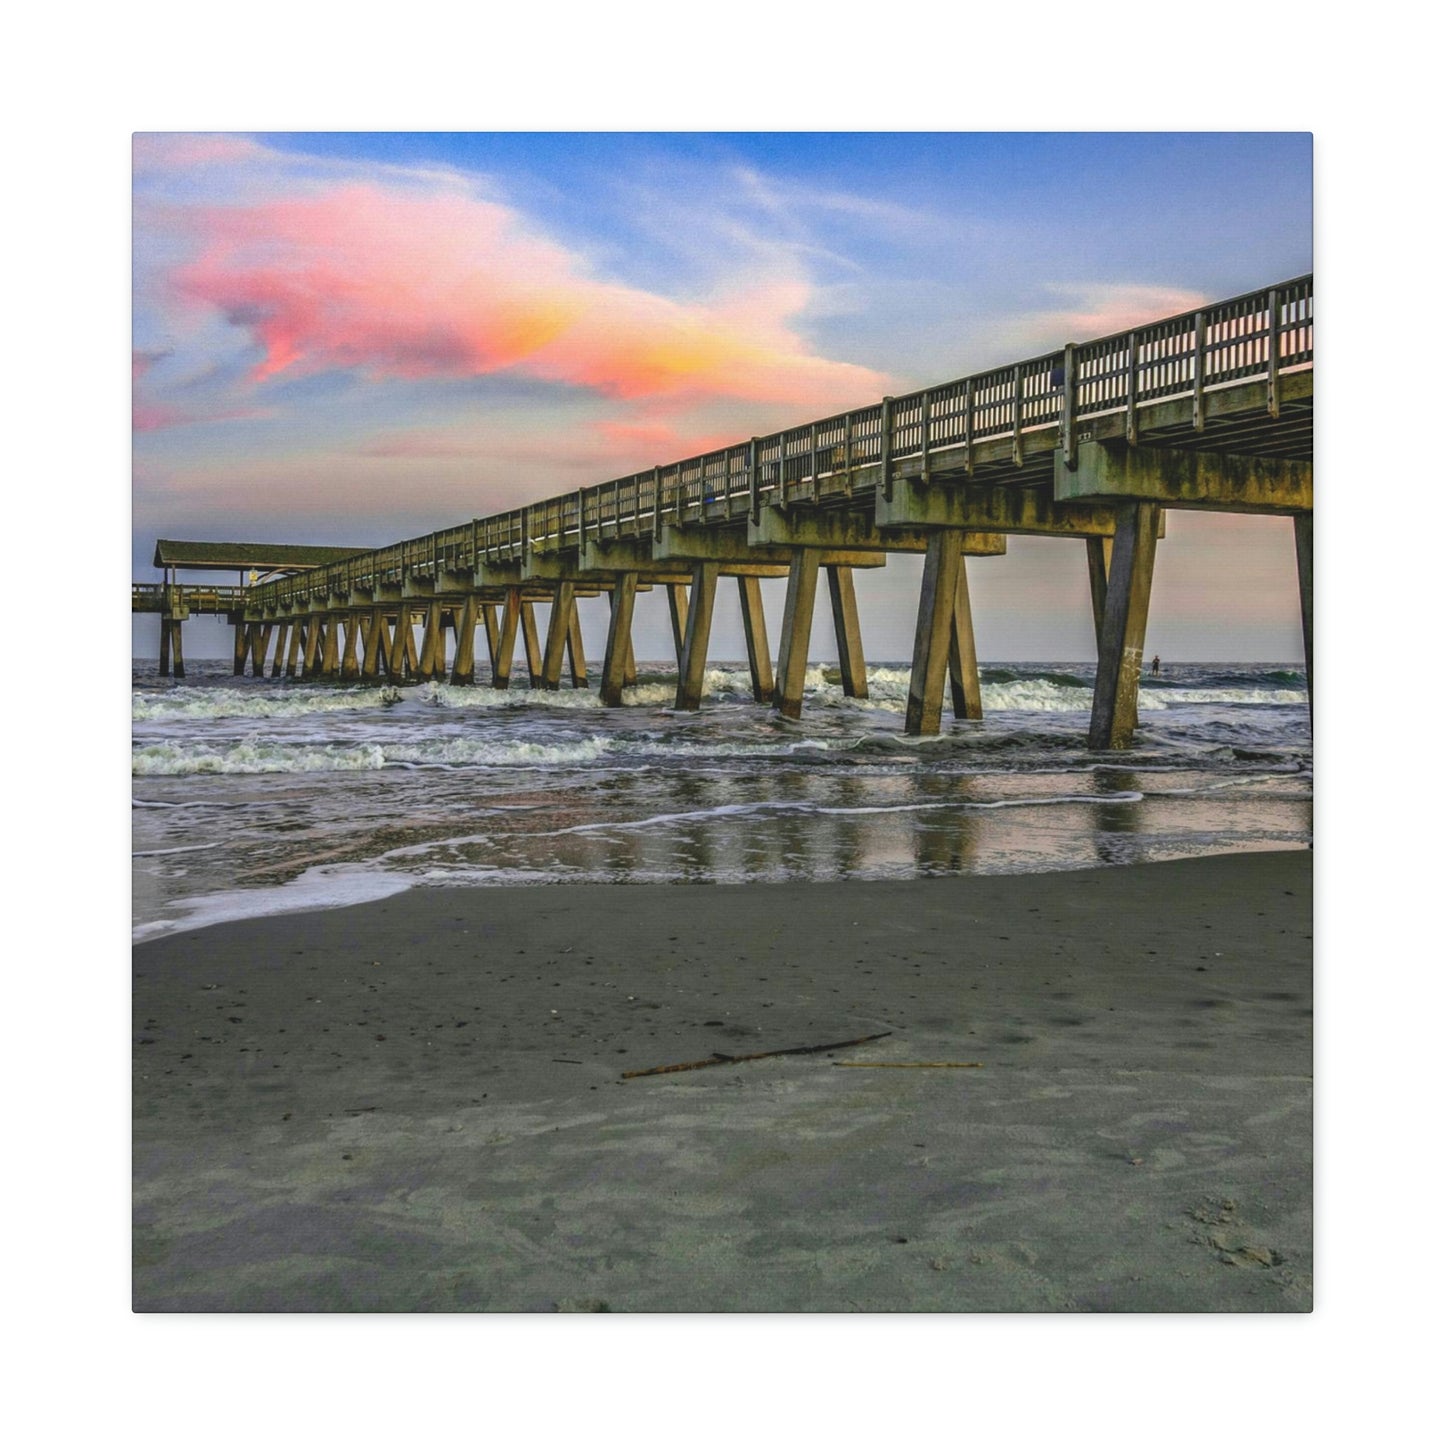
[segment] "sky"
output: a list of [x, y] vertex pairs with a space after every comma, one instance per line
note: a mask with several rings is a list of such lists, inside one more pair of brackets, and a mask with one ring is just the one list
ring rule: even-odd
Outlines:
[[[156, 537], [378, 546], [1062, 346], [1286, 279], [1312, 270], [1312, 138], [1304, 133], [916, 133], [136, 134], [133, 144], [133, 578], [152, 581]], [[1296, 661], [1303, 656], [1289, 520], [1174, 512], [1157, 562], [1147, 648], [1176, 660]], [[1007, 555], [969, 563], [979, 655], [986, 660], [1087, 660], [1094, 654], [1082, 543], [1010, 537]], [[909, 657], [921, 564], [898, 557], [857, 577], [865, 651], [873, 661]], [[664, 657], [670, 635], [661, 593], [638, 602], [637, 655]], [[742, 656], [740, 617], [730, 594], [719, 601], [712, 656]], [[187, 624], [188, 656], [229, 656], [230, 637], [219, 622]], [[588, 651], [600, 658], [607, 604], [582, 603]], [[817, 610], [811, 655], [834, 657], [826, 601]], [[763, 585], [774, 640], [784, 601], [781, 582]], [[155, 618], [134, 623], [135, 654], [154, 651]]]

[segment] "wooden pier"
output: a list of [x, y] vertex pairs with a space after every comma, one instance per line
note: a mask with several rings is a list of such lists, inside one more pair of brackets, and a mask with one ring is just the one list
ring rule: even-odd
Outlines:
[[[600, 699], [614, 707], [637, 674], [630, 634], [636, 593], [660, 587], [668, 596], [677, 658], [677, 709], [699, 708], [719, 580], [736, 578], [755, 701], [798, 718], [820, 571], [826, 576], [845, 694], [868, 696], [853, 569], [884, 566], [889, 553], [922, 553], [924, 564], [905, 729], [915, 735], [939, 732], [946, 691], [956, 717], [982, 716], [969, 596], [968, 560], [1005, 556], [1009, 534], [1060, 538], [1062, 564], [1087, 568], [1099, 655], [1089, 746], [1117, 750], [1131, 744], [1156, 548], [1170, 507], [1293, 517], [1307, 667], [1312, 666], [1313, 277], [1305, 276], [1151, 324], [559, 496], [376, 550], [220, 544], [158, 542], [164, 586], [133, 589], [133, 609], [162, 613], [160, 673], [184, 676], [180, 623], [193, 612], [224, 613], [236, 628], [235, 670], [304, 679], [476, 681], [476, 631], [483, 628], [493, 687], [507, 688], [520, 629], [532, 687], [558, 689], [565, 662], [572, 686], [587, 686], [577, 602], [605, 596], [610, 611]], [[787, 577], [787, 598], [776, 661], [769, 649], [759, 581]], [[175, 583], [175, 572], [199, 568], [264, 572], [251, 586], [210, 589]], [[533, 614], [536, 602], [551, 608], [544, 640]]]

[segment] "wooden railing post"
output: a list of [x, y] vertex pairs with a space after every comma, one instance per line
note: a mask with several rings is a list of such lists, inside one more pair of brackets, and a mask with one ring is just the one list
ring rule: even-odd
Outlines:
[[881, 477], [885, 501], [893, 501], [893, 484], [891, 472], [892, 446], [892, 406], [894, 398], [886, 395], [882, 400], [880, 412], [880, 455]]
[[1074, 343], [1068, 343], [1064, 346], [1062, 391], [1060, 419], [1060, 439], [1065, 465], [1071, 470], [1077, 469], [1077, 441], [1075, 423], [1076, 359]]
[[1266, 397], [1269, 414], [1274, 419], [1278, 419], [1280, 414], [1278, 387], [1280, 332], [1279, 317], [1279, 302], [1277, 289], [1270, 289], [1268, 296], [1268, 341]]

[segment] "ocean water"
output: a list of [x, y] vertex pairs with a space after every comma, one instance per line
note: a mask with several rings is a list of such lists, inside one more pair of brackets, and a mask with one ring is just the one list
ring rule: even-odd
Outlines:
[[485, 687], [338, 685], [232, 677], [230, 662], [191, 662], [184, 682], [157, 678], [153, 659], [133, 664], [133, 928], [136, 939], [231, 918], [359, 901], [418, 885], [775, 881], [1029, 872], [1113, 865], [1225, 852], [1311, 846], [1312, 754], [1305, 676], [1296, 664], [1175, 664], [1142, 684], [1136, 746], [1122, 754], [1092, 754], [1086, 746], [1093, 664], [990, 664], [982, 667], [984, 721], [945, 721], [939, 738], [905, 738], [906, 663], [870, 666], [868, 701], [844, 699], [834, 668], [810, 668], [801, 722], [785, 722], [753, 703], [745, 665], [723, 663], [710, 671], [700, 712], [673, 712], [674, 675], [666, 665], [645, 665], [621, 709], [602, 709], [594, 688], [548, 693]]

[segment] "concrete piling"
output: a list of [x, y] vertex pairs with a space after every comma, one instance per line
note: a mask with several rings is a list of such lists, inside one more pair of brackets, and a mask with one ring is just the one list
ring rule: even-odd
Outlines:
[[769, 650], [759, 577], [741, 576], [737, 579], [754, 701], [759, 704], [771, 702], [775, 685], [771, 656]]
[[791, 556], [775, 691], [775, 707], [782, 717], [800, 719], [809, 645], [816, 597], [820, 552], [814, 548], [795, 548]]
[[520, 588], [508, 587], [506, 594], [499, 636], [494, 657], [492, 683], [494, 688], [505, 690], [509, 688], [517, 634], [521, 613], [521, 601]]
[[1157, 542], [1159, 505], [1150, 501], [1121, 505], [1109, 571], [1104, 621], [1088, 745], [1097, 750], [1118, 750], [1130, 746], [1137, 723], [1138, 690]]
[[930, 534], [925, 557], [904, 732], [914, 736], [936, 735], [941, 729], [943, 684], [956, 627], [958, 581], [962, 571], [961, 534], [953, 528], [940, 528]]
[[1088, 568], [1090, 594], [1096, 641], [1096, 655], [1101, 645], [1107, 588], [1108, 567], [1112, 551], [1113, 539], [1109, 537], [1091, 536], [1085, 538]]
[[668, 584], [667, 591], [672, 631], [678, 668], [681, 673], [684, 658], [688, 615], [688, 595], [686, 586], [682, 584]]
[[575, 602], [575, 583], [559, 582], [552, 602], [542, 669], [542, 686], [549, 691], [559, 690], [564, 651], [571, 627]]
[[687, 606], [686, 632], [675, 705], [677, 710], [697, 710], [700, 706], [705, 676], [708, 646], [719, 568], [717, 562], [698, 562], [693, 565], [693, 580]]
[[869, 696], [852, 567], [831, 565], [826, 568], [843, 693], [847, 698], [865, 699]]
[[567, 652], [571, 681], [574, 688], [589, 688], [589, 683], [578, 606], [575, 597], [570, 608], [567, 636]]
[[453, 685], [471, 685], [475, 678], [475, 643], [478, 620], [478, 605], [474, 595], [467, 595], [459, 611], [455, 612], [456, 648], [450, 680]]
[[533, 604], [529, 601], [522, 601], [520, 618], [530, 687], [535, 690], [543, 687], [543, 659], [538, 636], [538, 632]]
[[949, 654], [949, 671], [952, 705], [955, 718], [980, 721], [983, 715], [979, 674], [967, 574], [967, 558], [961, 554], [955, 591]]
[[626, 685], [626, 666], [630, 651], [631, 628], [638, 580], [636, 572], [627, 572], [619, 577], [610, 595], [611, 614], [604, 657], [601, 685], [601, 701], [605, 707], [621, 706], [623, 689]]

